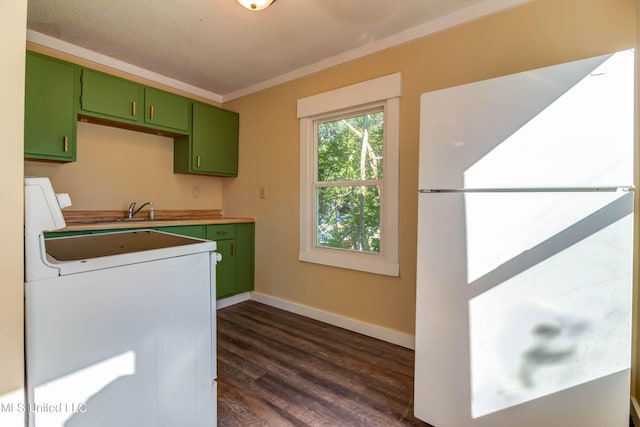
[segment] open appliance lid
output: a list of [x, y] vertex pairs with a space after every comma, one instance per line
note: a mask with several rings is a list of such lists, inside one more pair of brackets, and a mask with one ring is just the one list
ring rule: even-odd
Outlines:
[[215, 241], [210, 241], [151, 230], [130, 231], [51, 238], [45, 240], [45, 248], [48, 263], [60, 270], [60, 275], [64, 275], [105, 268], [151, 261], [203, 252], [215, 251], [217, 247]]

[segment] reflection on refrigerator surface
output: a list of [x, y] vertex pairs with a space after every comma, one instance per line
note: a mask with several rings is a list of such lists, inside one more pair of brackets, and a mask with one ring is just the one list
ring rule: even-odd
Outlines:
[[469, 313], [472, 381], [472, 416], [477, 417], [629, 368], [631, 355], [624, 351], [612, 352], [607, 349], [624, 347], [629, 339], [630, 291], [628, 284], [632, 273], [630, 260], [619, 254], [630, 254], [632, 243], [632, 214], [627, 216], [472, 299], [469, 303]]

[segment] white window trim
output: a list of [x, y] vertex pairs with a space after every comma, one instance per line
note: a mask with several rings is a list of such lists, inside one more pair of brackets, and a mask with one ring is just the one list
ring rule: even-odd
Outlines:
[[[399, 147], [400, 97], [402, 93], [402, 76], [400, 72], [304, 98], [298, 100], [298, 117], [300, 121], [300, 237], [299, 260], [309, 262], [391, 276], [399, 277], [398, 240]], [[314, 121], [323, 116], [365, 108], [371, 105], [384, 105], [385, 122], [384, 133], [384, 176], [381, 191], [382, 198], [381, 209], [381, 253], [368, 253], [320, 247], [315, 244], [315, 193], [313, 185], [315, 177]]]

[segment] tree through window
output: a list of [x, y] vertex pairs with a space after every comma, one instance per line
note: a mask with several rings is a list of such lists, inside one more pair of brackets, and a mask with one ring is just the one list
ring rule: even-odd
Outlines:
[[380, 253], [381, 235], [381, 199], [380, 195], [383, 176], [384, 128], [384, 111], [380, 109], [360, 112], [316, 122], [316, 142], [317, 180], [315, 184], [316, 204], [316, 245], [320, 246], [357, 251]]

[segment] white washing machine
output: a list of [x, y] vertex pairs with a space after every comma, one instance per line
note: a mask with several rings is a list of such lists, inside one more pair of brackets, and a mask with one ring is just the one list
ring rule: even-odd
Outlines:
[[150, 230], [133, 231], [44, 239], [44, 232], [66, 227], [53, 187], [47, 178], [25, 178], [25, 231], [26, 361], [28, 400], [27, 409], [29, 427], [176, 426], [210, 427], [216, 425], [216, 381], [215, 265], [221, 258], [216, 252], [216, 242], [184, 237]]

